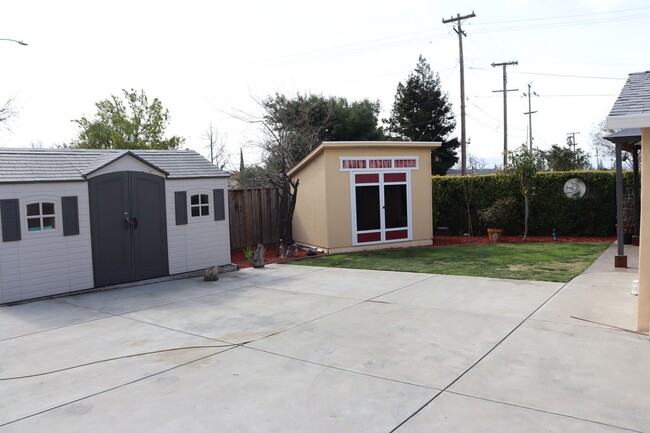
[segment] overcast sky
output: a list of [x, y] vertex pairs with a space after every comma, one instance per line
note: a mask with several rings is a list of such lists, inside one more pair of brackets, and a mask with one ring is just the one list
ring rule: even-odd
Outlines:
[[[444, 1], [392, 0], [311, 2], [287, 0], [230, 2], [113, 0], [109, 2], [36, 0], [4, 2], [0, 16], [0, 38], [24, 39], [28, 47], [0, 40], [0, 102], [14, 96], [19, 115], [10, 125], [13, 132], [0, 132], [0, 147], [27, 147], [36, 142], [48, 147], [72, 140], [78, 132], [71, 120], [95, 114], [95, 103], [126, 88], [143, 89], [151, 99], [157, 96], [171, 113], [170, 133], [185, 137], [187, 147], [208, 155], [204, 133], [211, 122], [223, 135], [237, 167], [242, 146], [247, 164], [256, 162], [260, 154], [247, 144], [260, 135], [255, 127], [241, 123], [228, 114], [238, 111], [258, 113], [252, 97], [261, 98], [276, 92], [291, 94], [308, 92], [357, 100], [366, 98], [381, 101], [383, 117], [388, 117], [398, 81], [404, 81], [422, 53], [438, 73], [457, 115], [460, 110], [459, 93], [458, 38], [451, 25], [441, 23], [443, 18], [475, 12], [476, 17], [463, 22], [465, 59], [468, 153], [498, 163], [503, 147], [503, 98], [492, 90], [502, 89], [502, 70], [490, 64], [517, 60], [520, 65], [508, 67], [509, 88], [519, 88], [508, 96], [508, 132], [510, 148], [527, 141], [528, 99], [522, 96], [529, 82], [538, 96], [532, 98], [534, 145], [543, 149], [566, 142], [567, 133], [575, 132], [579, 147], [591, 153], [589, 135], [593, 125], [606, 116], [630, 72], [650, 70], [650, 5], [647, 0], [467, 0]], [[460, 136], [460, 118], [454, 135]]]

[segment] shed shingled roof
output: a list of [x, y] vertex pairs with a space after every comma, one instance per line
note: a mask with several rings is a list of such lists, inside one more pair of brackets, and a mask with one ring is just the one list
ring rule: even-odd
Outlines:
[[219, 169], [198, 153], [191, 150], [116, 150], [74, 149], [6, 149], [0, 149], [0, 183], [68, 181], [83, 181], [87, 175], [119, 158], [127, 154], [131, 154], [167, 175], [167, 179], [229, 177], [227, 173]]
[[622, 116], [650, 114], [650, 71], [644, 72], [630, 73], [626, 82], [620, 94], [610, 112], [608, 116]]

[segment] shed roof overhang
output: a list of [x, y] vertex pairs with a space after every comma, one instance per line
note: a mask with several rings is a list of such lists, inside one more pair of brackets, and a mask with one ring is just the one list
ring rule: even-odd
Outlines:
[[434, 149], [441, 146], [441, 142], [421, 142], [399, 141], [327, 141], [322, 143], [312, 151], [296, 165], [289, 170], [287, 174], [291, 176], [298, 172], [307, 165], [315, 158], [327, 149], [357, 149], [361, 150], [380, 149]]

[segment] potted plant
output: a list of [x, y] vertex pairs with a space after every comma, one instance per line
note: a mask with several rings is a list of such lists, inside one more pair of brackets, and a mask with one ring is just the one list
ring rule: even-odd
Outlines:
[[493, 242], [497, 242], [503, 234], [504, 228], [513, 220], [513, 211], [516, 205], [516, 200], [511, 197], [505, 198], [497, 199], [492, 205], [486, 208], [479, 210], [479, 219], [487, 228], [488, 236]]

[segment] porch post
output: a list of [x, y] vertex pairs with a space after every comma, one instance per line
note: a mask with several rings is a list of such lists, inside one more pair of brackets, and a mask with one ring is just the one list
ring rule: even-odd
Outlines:
[[[641, 332], [648, 332], [650, 325], [650, 266], [646, 265], [650, 262], [650, 215], [646, 215], [645, 219], [642, 214], [641, 221], [639, 260], [639, 290], [637, 320], [637, 330]], [[641, 206], [650, 209], [650, 176], [646, 172], [641, 179]], [[646, 161], [650, 161], [650, 128], [642, 128], [642, 136], [641, 157]]]
[[618, 141], [615, 145], [616, 157], [616, 195], [617, 237], [618, 251], [615, 257], [615, 267], [620, 268], [627, 268], [627, 257], [624, 252], [624, 233], [623, 204], [623, 186], [622, 163], [622, 145]]
[[633, 245], [638, 247], [639, 243], [640, 226], [641, 212], [640, 182], [639, 171], [639, 154], [640, 150], [635, 145], [632, 153], [633, 161], [633, 180], [634, 212], [634, 222]]

